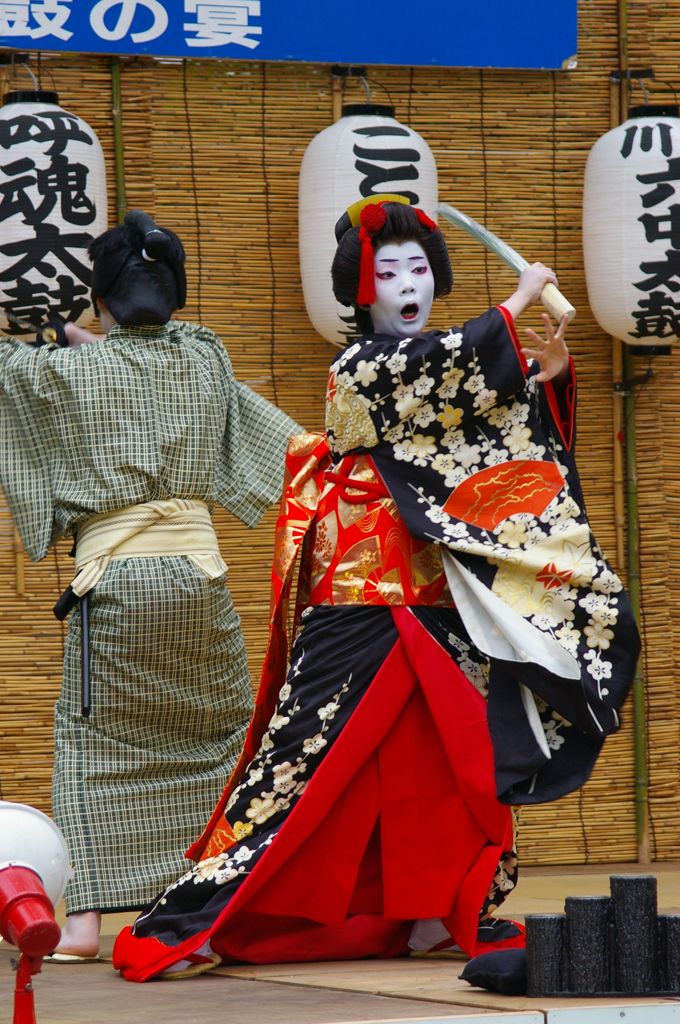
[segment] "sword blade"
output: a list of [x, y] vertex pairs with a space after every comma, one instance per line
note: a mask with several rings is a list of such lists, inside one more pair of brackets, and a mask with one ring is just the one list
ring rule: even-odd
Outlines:
[[437, 209], [440, 214], [451, 223], [465, 231], [495, 254], [513, 270], [519, 274], [530, 264], [513, 248], [486, 228], [454, 207], [447, 204], [440, 204]]
[[50, 320], [46, 321], [40, 325], [35, 324], [27, 318], [18, 316], [9, 310], [5, 309], [4, 312], [10, 324], [22, 329], [27, 329], [36, 332], [36, 345], [41, 345], [47, 343], [57, 342], [62, 347], [67, 347], [67, 342], [62, 323], [57, 320]]
[[39, 328], [31, 321], [24, 317], [17, 316], [15, 313], [7, 309], [2, 309], [10, 325], [15, 325], [20, 328], [38, 332]]
[[[530, 264], [516, 250], [486, 228], [456, 208], [448, 204], [438, 204], [437, 212], [449, 222], [465, 231], [495, 254], [513, 270], [519, 274]], [[575, 308], [553, 284], [547, 284], [541, 294], [541, 302], [554, 319], [560, 321], [565, 314], [571, 322], [575, 314]]]

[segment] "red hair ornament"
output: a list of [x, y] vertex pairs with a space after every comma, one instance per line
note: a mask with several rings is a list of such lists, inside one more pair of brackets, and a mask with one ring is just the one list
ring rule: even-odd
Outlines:
[[437, 226], [436, 224], [422, 209], [414, 207], [413, 209], [420, 224], [430, 231], [434, 231]]
[[[356, 302], [357, 306], [370, 306], [376, 301], [373, 237], [382, 230], [386, 222], [386, 215], [382, 202], [365, 205], [361, 211], [360, 216], [360, 224], [359, 239], [361, 246], [359, 281]], [[412, 207], [420, 224], [431, 231], [436, 230], [436, 224], [420, 208]]]
[[357, 297], [357, 304], [361, 306], [368, 306], [374, 303], [376, 298], [374, 274], [374, 255], [372, 239], [384, 226], [386, 221], [386, 214], [381, 204], [369, 204], [362, 209], [360, 216], [360, 223], [359, 240], [361, 244], [360, 270]]

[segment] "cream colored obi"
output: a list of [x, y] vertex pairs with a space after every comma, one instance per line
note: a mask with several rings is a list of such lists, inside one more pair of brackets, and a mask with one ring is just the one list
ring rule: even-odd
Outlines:
[[227, 566], [221, 557], [208, 506], [202, 501], [187, 499], [170, 499], [148, 502], [113, 512], [95, 515], [78, 530], [76, 550], [76, 575], [70, 587], [79, 596], [83, 596], [99, 582], [111, 560], [131, 557], [186, 556], [209, 578], [215, 579], [227, 572]]

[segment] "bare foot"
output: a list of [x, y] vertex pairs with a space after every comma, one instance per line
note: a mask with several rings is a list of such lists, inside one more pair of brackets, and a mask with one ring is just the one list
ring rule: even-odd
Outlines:
[[101, 914], [97, 911], [88, 911], [69, 915], [62, 930], [60, 942], [55, 951], [56, 952], [88, 957], [99, 955], [99, 940], [101, 920]]

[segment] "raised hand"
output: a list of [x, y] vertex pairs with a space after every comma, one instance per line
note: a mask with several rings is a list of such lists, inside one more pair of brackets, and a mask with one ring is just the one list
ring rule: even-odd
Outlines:
[[545, 339], [530, 328], [526, 329], [526, 334], [534, 348], [525, 347], [521, 349], [523, 355], [528, 359], [536, 360], [540, 366], [540, 370], [536, 377], [537, 381], [542, 382], [550, 381], [566, 370], [569, 363], [569, 354], [565, 339], [568, 316], [564, 316], [556, 330], [548, 313], [543, 313], [542, 317], [545, 327]]
[[527, 305], [531, 305], [539, 301], [541, 293], [546, 284], [551, 283], [557, 285], [558, 281], [554, 271], [542, 263], [536, 262], [525, 268], [520, 275], [517, 290], [525, 299]]
[[536, 262], [526, 267], [521, 274], [515, 292], [501, 304], [510, 312], [514, 320], [528, 307], [539, 301], [542, 291], [547, 284], [558, 284], [557, 276], [553, 270], [541, 263]]

